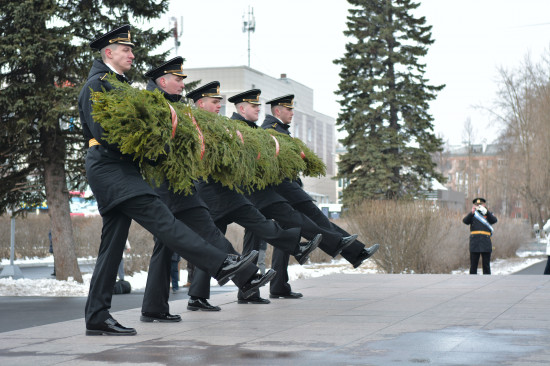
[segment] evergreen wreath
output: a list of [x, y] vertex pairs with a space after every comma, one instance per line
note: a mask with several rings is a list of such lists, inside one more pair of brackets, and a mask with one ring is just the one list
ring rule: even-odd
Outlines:
[[[251, 128], [246, 123], [195, 108], [181, 102], [169, 103], [160, 91], [139, 90], [117, 80], [112, 74], [106, 78], [115, 88], [107, 92], [92, 92], [93, 117], [105, 130], [104, 140], [112, 144], [116, 144], [122, 153], [131, 155], [139, 163], [143, 176], [151, 184], [155, 186], [167, 179], [173, 191], [189, 193], [194, 181], [199, 178], [210, 179], [237, 191], [258, 189], [281, 183], [285, 178], [296, 179], [300, 173], [307, 176], [325, 176], [326, 166], [302, 141], [271, 129]], [[177, 115], [177, 125], [172, 122]]]

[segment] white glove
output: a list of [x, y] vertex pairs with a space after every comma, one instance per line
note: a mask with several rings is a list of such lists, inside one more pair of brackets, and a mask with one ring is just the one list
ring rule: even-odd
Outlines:
[[477, 210], [483, 215], [486, 215], [487, 211], [486, 207], [479, 205], [481, 206], [478, 206]]

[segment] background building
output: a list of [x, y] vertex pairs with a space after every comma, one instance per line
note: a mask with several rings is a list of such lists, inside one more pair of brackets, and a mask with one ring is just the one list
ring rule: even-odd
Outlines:
[[303, 177], [304, 189], [319, 203], [337, 203], [336, 181], [331, 178], [337, 173], [336, 163], [334, 159], [336, 139], [335, 126], [335, 118], [313, 111], [313, 90], [283, 74], [277, 79], [246, 66], [229, 67], [193, 68], [185, 69], [187, 76], [186, 82], [199, 81], [199, 86], [216, 80], [221, 83], [220, 92], [224, 97], [220, 114], [229, 117], [235, 112], [234, 104], [226, 102], [228, 98], [243, 91], [256, 88], [262, 91], [260, 98], [262, 104], [258, 125], [261, 125], [267, 114], [271, 114], [270, 107], [264, 103], [274, 98], [288, 94], [295, 94], [295, 108], [290, 130], [293, 137], [299, 138], [323, 160], [327, 167], [327, 173], [325, 177], [316, 178], [308, 177]]
[[479, 197], [486, 198], [491, 209], [500, 214], [511, 218], [524, 219], [528, 218], [527, 206], [519, 196], [507, 187], [505, 154], [501, 145], [497, 144], [468, 144], [470, 145], [451, 146], [443, 153], [438, 162], [438, 167], [447, 180], [446, 187], [465, 195], [464, 209], [470, 209], [472, 198]]

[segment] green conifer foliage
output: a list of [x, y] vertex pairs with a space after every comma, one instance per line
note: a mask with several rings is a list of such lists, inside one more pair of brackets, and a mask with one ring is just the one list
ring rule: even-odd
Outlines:
[[[111, 75], [108, 80], [116, 88], [108, 92], [96, 92], [92, 94], [94, 120], [103, 126], [107, 142], [118, 145], [122, 153], [132, 155], [134, 160], [139, 162], [144, 176], [150, 183], [157, 183], [167, 179], [172, 189], [179, 191], [190, 192], [192, 181], [200, 177], [217, 181], [232, 189], [249, 191], [272, 184], [278, 184], [285, 178], [295, 179], [300, 172], [312, 176], [324, 175], [326, 168], [324, 163], [302, 142], [289, 136], [272, 131], [251, 128], [244, 123], [191, 107], [181, 102], [169, 104], [160, 91], [141, 90], [119, 82]], [[173, 137], [173, 126], [170, 105], [177, 114], [177, 126]]]
[[338, 176], [349, 182], [343, 193], [344, 204], [359, 203], [362, 199], [384, 198], [388, 199], [413, 197], [429, 186], [433, 177], [443, 182], [443, 177], [435, 170], [436, 166], [431, 158], [431, 154], [442, 150], [442, 141], [433, 134], [433, 117], [429, 113], [429, 103], [444, 86], [430, 86], [424, 76], [425, 66], [420, 59], [426, 55], [428, 46], [433, 43], [431, 36], [431, 26], [426, 25], [425, 17], [416, 17], [419, 3], [409, 0], [348, 0], [352, 7], [349, 11], [348, 28], [344, 33], [352, 40], [346, 45], [346, 51], [343, 57], [334, 62], [342, 66], [338, 94], [342, 97], [340, 101], [342, 107], [336, 124], [348, 134], [341, 141], [348, 151], [340, 157]]

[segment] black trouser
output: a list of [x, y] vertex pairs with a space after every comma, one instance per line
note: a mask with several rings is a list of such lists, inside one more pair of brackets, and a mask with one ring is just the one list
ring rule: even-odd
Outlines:
[[328, 254], [334, 256], [340, 244], [342, 237], [342, 235], [330, 229], [324, 228], [319, 226], [305, 215], [296, 210], [287, 202], [277, 202], [260, 209], [260, 212], [266, 217], [276, 221], [284, 228], [299, 228], [301, 236], [311, 241], [317, 234], [322, 234], [323, 236], [321, 243], [319, 244], [319, 248]]
[[271, 263], [272, 267], [270, 267], [276, 271], [274, 278], [270, 281], [270, 293], [277, 295], [285, 295], [289, 294], [292, 290], [291, 286], [289, 283], [288, 267], [289, 263], [289, 256], [281, 251], [274, 248], [272, 254]]
[[[270, 293], [281, 295], [291, 293], [291, 287], [288, 282], [289, 278], [287, 269], [289, 261], [289, 256], [274, 248], [272, 256], [272, 268], [277, 272], [270, 284]], [[305, 215], [320, 227], [338, 232], [343, 236], [350, 236], [351, 234], [330, 221], [322, 211], [311, 201], [305, 201], [291, 205], [294, 209]], [[358, 239], [341, 252], [341, 256], [351, 263], [355, 263], [360, 253], [366, 246], [362, 243]]]
[[[170, 264], [173, 251], [161, 242], [155, 236], [155, 245], [148, 272], [147, 284], [145, 290], [142, 306], [142, 312], [158, 312], [165, 313], [169, 312], [168, 298], [169, 299]], [[185, 224], [207, 242], [227, 253], [235, 254], [239, 254], [230, 243], [223, 235], [215, 225], [208, 211], [205, 207], [195, 207], [175, 214], [176, 219]], [[209, 298], [210, 292], [210, 280], [211, 276], [206, 272], [197, 268], [188, 293], [191, 296], [195, 296], [205, 298]], [[250, 263], [247, 267], [235, 275], [232, 279], [237, 286], [242, 286], [253, 276], [257, 273], [258, 267]]]
[[543, 274], [546, 275], [550, 275], [550, 256], [548, 256], [547, 263]]
[[[260, 210], [266, 217], [274, 219], [284, 228], [293, 227], [299, 227], [301, 231], [301, 235], [310, 241], [316, 235], [320, 233], [324, 236], [318, 248], [333, 256], [334, 256], [342, 238], [341, 234], [336, 232], [329, 228], [325, 228], [321, 227], [302, 213], [296, 210], [287, 202], [278, 202], [265, 207]], [[274, 248], [272, 256], [272, 268], [277, 272], [270, 284], [270, 293], [282, 295], [290, 293], [291, 287], [289, 283], [288, 270], [289, 256], [276, 248]], [[248, 240], [256, 240], [258, 239], [251, 235]]]
[[[100, 324], [110, 317], [109, 311], [118, 268], [128, 235], [129, 228], [132, 220], [138, 223], [182, 257], [192, 262], [198, 267], [206, 271], [213, 277], [217, 274], [227, 256], [225, 252], [208, 243], [184, 224], [177, 220], [167, 207], [158, 197], [151, 195], [143, 195], [134, 197], [122, 202], [102, 216], [103, 224], [100, 247], [91, 282], [85, 309], [85, 316], [86, 324]], [[165, 264], [169, 273], [168, 260]]]
[[[342, 235], [333, 231], [322, 228], [317, 225], [311, 220], [296, 210], [287, 202], [277, 202], [260, 209], [260, 212], [268, 218], [275, 220], [284, 228], [299, 228], [301, 236], [309, 240], [313, 239], [317, 234], [321, 233], [323, 237], [319, 247], [330, 255], [334, 255], [341, 241]], [[274, 246], [274, 258], [272, 255], [272, 267], [277, 273], [270, 284], [270, 292], [278, 294], [285, 294], [290, 292], [290, 286], [288, 283], [288, 275], [287, 270], [289, 259], [289, 255]], [[245, 231], [244, 244], [244, 248], [254, 249], [258, 248], [262, 240], [254, 233]], [[269, 240], [265, 240], [270, 244], [272, 244]]]
[[477, 271], [480, 255], [482, 259], [482, 263], [483, 273], [485, 275], [491, 275], [490, 264], [491, 252], [470, 252], [470, 260], [471, 264], [470, 269], [470, 274], [477, 274]]
[[[329, 220], [327, 216], [311, 201], [306, 201], [292, 205], [296, 210], [306, 215], [310, 219], [315, 222], [318, 226], [338, 232], [343, 236], [351, 236], [351, 234]], [[356, 240], [339, 254], [350, 263], [354, 263], [363, 249], [365, 248], [365, 244], [358, 240]]]
[[[278, 224], [262, 215], [254, 205], [244, 205], [232, 211], [216, 221], [216, 224], [224, 234], [228, 225], [234, 222], [245, 228], [245, 238], [243, 244], [243, 256], [249, 253], [253, 250], [259, 250], [260, 241], [263, 240], [278, 248], [286, 254], [294, 254], [298, 249], [300, 238], [300, 228], [282, 229]], [[249, 240], [248, 236], [254, 234], [255, 240]], [[242, 293], [239, 290], [238, 298], [243, 299]], [[251, 297], [259, 296], [259, 290]]]
[[[284, 229], [272, 220], [266, 218], [255, 206], [251, 205], [244, 205], [226, 214], [215, 222], [222, 233], [226, 233], [227, 227], [230, 223], [236, 223], [253, 233], [263, 240], [280, 249], [289, 254], [294, 254], [299, 250], [300, 236], [300, 228], [292, 228]], [[252, 248], [243, 243], [243, 255], [247, 254], [252, 250], [258, 250], [259, 246], [255, 244]]]

